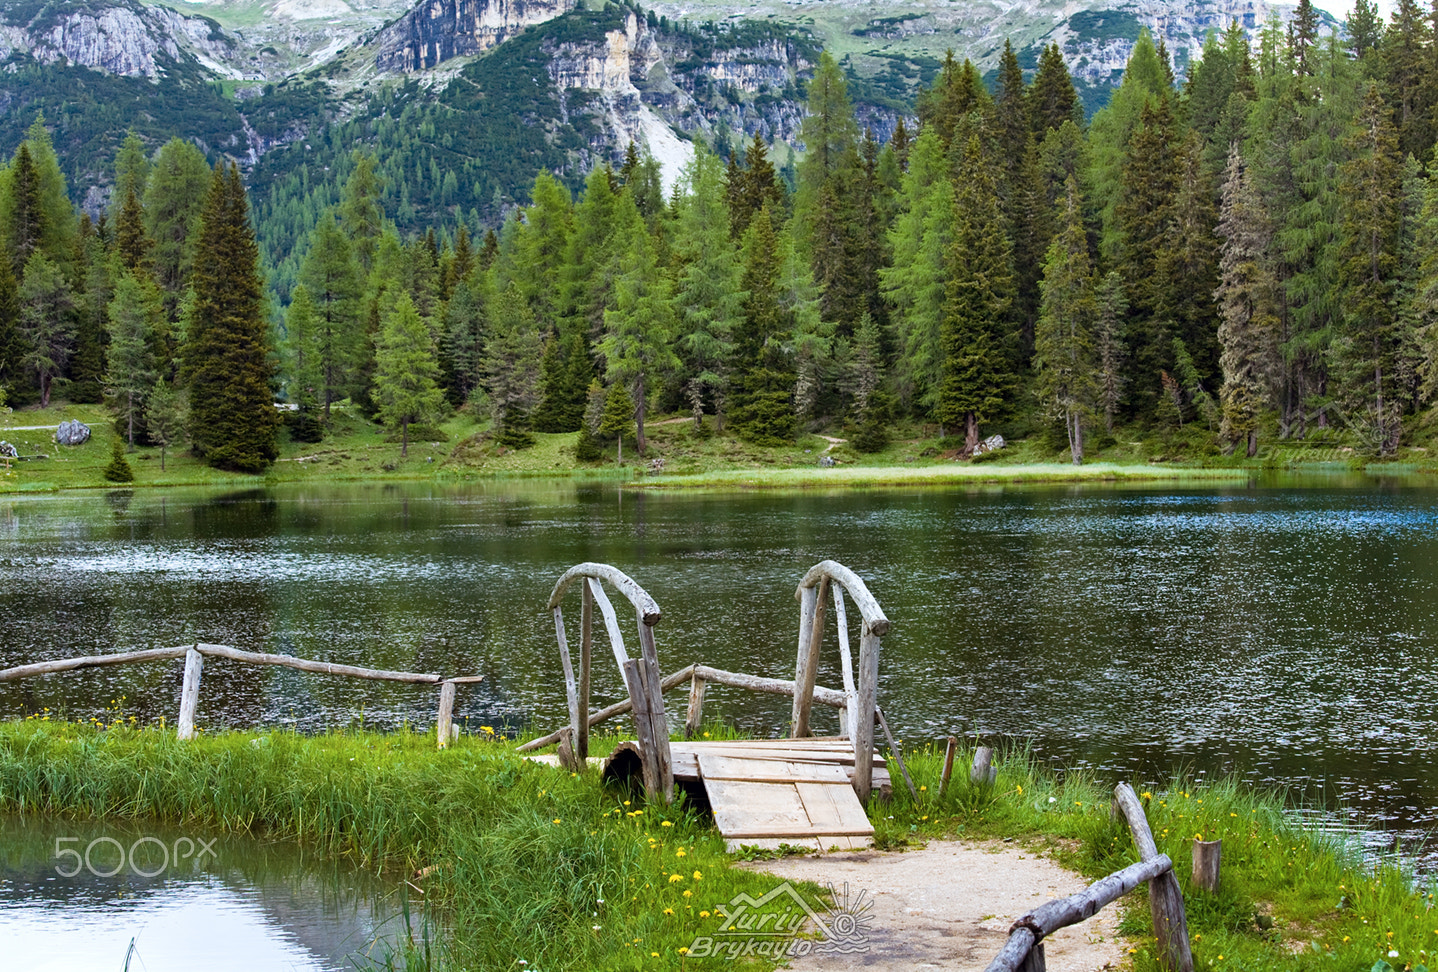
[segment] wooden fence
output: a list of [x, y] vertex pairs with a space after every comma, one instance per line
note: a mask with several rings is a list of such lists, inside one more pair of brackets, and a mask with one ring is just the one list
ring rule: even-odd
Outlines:
[[1125, 783], [1115, 787], [1115, 808], [1123, 813], [1129, 826], [1140, 861], [1093, 884], [1082, 892], [1046, 903], [1018, 919], [1011, 928], [1008, 941], [985, 972], [1045, 972], [1043, 939], [1057, 930], [1084, 921], [1110, 903], [1145, 882], [1149, 883], [1149, 898], [1161, 964], [1172, 972], [1193, 972], [1193, 960], [1190, 948], [1183, 898], [1170, 858], [1158, 852], [1142, 806], [1131, 787]]
[[452, 715], [458, 685], [480, 682], [484, 676], [445, 677], [435, 674], [383, 670], [297, 658], [292, 656], [244, 651], [230, 646], [197, 643], [192, 645], [88, 656], [28, 664], [0, 670], [0, 682], [11, 681], [86, 668], [185, 658], [177, 731], [178, 739], [192, 739], [205, 656], [220, 658], [248, 664], [286, 667], [308, 672], [382, 681], [419, 684], [439, 684], [440, 690], [436, 732], [438, 748], [446, 748], [454, 738]]

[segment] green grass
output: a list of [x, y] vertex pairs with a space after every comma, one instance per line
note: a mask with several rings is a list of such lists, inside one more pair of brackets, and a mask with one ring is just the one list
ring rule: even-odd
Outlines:
[[945, 466], [883, 467], [864, 466], [767, 470], [727, 470], [689, 476], [665, 476], [650, 478], [636, 484], [648, 488], [734, 488], [743, 489], [836, 488], [1004, 483], [1179, 480], [1224, 480], [1246, 478], [1248, 471], [1200, 468], [1124, 466], [1105, 464], [1076, 466], [1053, 463], [1048, 464], [1014, 465], [994, 463], [968, 464], [951, 464]]
[[[421, 883], [437, 926], [448, 930], [427, 961], [417, 948], [410, 961], [445, 968], [495, 968], [594, 969], [685, 968], [681, 948], [718, 922], [716, 908], [741, 891], [763, 893], [774, 880], [734, 867], [712, 825], [688, 809], [646, 806], [638, 794], [520, 759], [509, 742], [480, 732], [439, 753], [428, 734], [348, 732], [309, 737], [283, 732], [216, 732], [182, 744], [161, 727], [133, 728], [118, 715], [109, 726], [26, 720], [0, 724], [0, 812], [176, 823], [295, 841], [396, 877], [434, 866]], [[1160, 850], [1173, 858], [1185, 896], [1198, 969], [1368, 970], [1381, 959], [1399, 968], [1427, 963], [1438, 942], [1432, 892], [1392, 864], [1363, 864], [1348, 846], [1300, 824], [1279, 799], [1230, 781], [1200, 784], [1178, 780], [1142, 795]], [[900, 850], [940, 837], [1015, 840], [1095, 879], [1136, 860], [1125, 825], [1109, 819], [1108, 790], [1083, 773], [1054, 774], [1017, 752], [1000, 761], [998, 783], [978, 788], [961, 772], [972, 756], [961, 751], [953, 786], [940, 798], [941, 750], [923, 746], [907, 757], [920, 796], [913, 800], [897, 777], [893, 799], [870, 804], [879, 847]], [[1143, 891], [1124, 899], [1121, 929], [1136, 972], [1158, 969]], [[1190, 843], [1196, 834], [1224, 840], [1222, 891], [1214, 897], [1190, 888]], [[734, 733], [710, 725], [714, 737]]]

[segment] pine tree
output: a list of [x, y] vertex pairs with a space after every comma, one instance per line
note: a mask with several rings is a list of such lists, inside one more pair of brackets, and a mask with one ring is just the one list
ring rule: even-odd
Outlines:
[[849, 365], [849, 390], [852, 401], [851, 414], [851, 441], [857, 450], [867, 453], [879, 452], [888, 446], [889, 396], [884, 387], [884, 370], [881, 333], [877, 322], [870, 314], [864, 313], [855, 332], [854, 353]]
[[299, 283], [306, 288], [314, 313], [317, 359], [314, 363], [319, 369], [318, 403], [326, 426], [331, 423], [331, 405], [354, 392], [355, 374], [362, 348], [361, 316], [363, 292], [358, 263], [349, 239], [341, 229], [331, 213], [325, 213], [311, 232], [310, 246], [300, 270]]
[[893, 308], [899, 353], [896, 371], [900, 401], [906, 406], [930, 413], [936, 406], [942, 370], [941, 338], [950, 247], [954, 221], [954, 191], [938, 134], [925, 129], [915, 141], [901, 191], [900, 212], [888, 234], [893, 266], [881, 271], [883, 292]]
[[163, 319], [163, 308], [158, 291], [147, 277], [125, 272], [116, 279], [113, 298], [108, 307], [109, 346], [107, 350], [105, 383], [111, 396], [119, 430], [132, 449], [135, 442], [136, 418], [143, 418], [144, 399], [156, 380], [158, 372], [153, 352], [153, 332]]
[[0, 390], [9, 402], [15, 403], [18, 398], [19, 384], [24, 378], [23, 370], [26, 353], [25, 339], [20, 326], [20, 311], [18, 286], [8, 258], [0, 256]]
[[39, 181], [28, 142], [22, 142], [16, 152], [10, 168], [10, 187], [8, 241], [17, 276], [22, 276], [25, 265], [40, 246], [43, 234], [44, 214], [41, 206]]
[[1231, 152], [1223, 189], [1222, 217], [1216, 232], [1223, 238], [1220, 283], [1215, 292], [1221, 311], [1218, 335], [1223, 383], [1219, 394], [1222, 412], [1221, 436], [1232, 445], [1245, 440], [1248, 457], [1256, 455], [1258, 423], [1261, 411], [1271, 403], [1275, 369], [1278, 364], [1276, 284], [1266, 265], [1271, 239], [1271, 227], [1237, 146]]
[[530, 432], [532, 411], [543, 393], [541, 366], [541, 337], [528, 303], [515, 285], [511, 284], [494, 300], [484, 352], [484, 386], [488, 399], [495, 438], [498, 443], [513, 448], [525, 448], [534, 442]]
[[138, 197], [132, 185], [127, 186], [116, 217], [114, 251], [117, 259], [123, 268], [133, 273], [138, 272], [148, 274], [151, 264], [150, 254], [153, 246], [145, 231], [144, 213]]
[[1289, 47], [1297, 72], [1301, 75], [1312, 75], [1314, 71], [1311, 55], [1318, 40], [1319, 21], [1317, 13], [1310, 0], [1299, 0], [1292, 19], [1289, 24]]
[[450, 391], [450, 404], [457, 406], [467, 401], [483, 381], [483, 355], [488, 319], [493, 299], [493, 274], [477, 265], [457, 285], [446, 306], [443, 322], [443, 339], [445, 352], [450, 364], [454, 384]]
[[74, 346], [73, 296], [59, 268], [47, 258], [43, 250], [37, 248], [27, 260], [19, 290], [19, 326], [26, 340], [26, 352], [22, 362], [24, 367], [35, 374], [39, 385], [42, 407], [49, 407], [53, 380], [61, 376]]
[[794, 402], [795, 372], [790, 354], [785, 350], [785, 339], [791, 335], [793, 323], [781, 304], [781, 282], [782, 266], [780, 245], [769, 210], [763, 208], [752, 220], [744, 240], [744, 270], [741, 285], [745, 295], [742, 318], [737, 330], [731, 371], [733, 390], [729, 424], [737, 436], [759, 445], [780, 445], [792, 442], [796, 433]]
[[282, 348], [288, 401], [297, 406], [297, 411], [289, 423], [292, 440], [316, 442], [323, 440], [325, 428], [321, 415], [325, 381], [324, 360], [324, 327], [308, 288], [298, 283], [291, 295], [291, 303], [285, 314], [285, 335]]
[[1340, 186], [1344, 244], [1340, 276], [1346, 310], [1341, 336], [1332, 344], [1330, 358], [1340, 394], [1348, 409], [1347, 419], [1380, 455], [1390, 455], [1397, 449], [1402, 431], [1402, 415], [1407, 391], [1397, 375], [1399, 355], [1405, 343], [1395, 308], [1402, 233], [1401, 188], [1402, 163], [1394, 124], [1376, 83], [1370, 83], [1349, 143], [1355, 157], [1341, 168]]
[[731, 159], [733, 166], [727, 177], [727, 195], [730, 212], [730, 231], [733, 239], [741, 240], [753, 216], [766, 207], [772, 212], [778, 212], [784, 201], [784, 190], [767, 155], [767, 148], [760, 133], [756, 131], [753, 141], [748, 145], [743, 168]]
[[1426, 156], [1434, 142], [1433, 114], [1434, 96], [1438, 89], [1430, 75], [1431, 67], [1429, 50], [1433, 35], [1417, 0], [1397, 0], [1390, 27], [1384, 32], [1379, 57], [1379, 68], [1388, 99], [1394, 110], [1399, 150], [1403, 155]]
[[1098, 405], [1103, 415], [1106, 432], [1112, 433], [1114, 421], [1122, 398], [1125, 381], [1123, 370], [1127, 350], [1124, 338], [1128, 304], [1121, 275], [1116, 271], [1109, 271], [1098, 284], [1096, 291], [1097, 318], [1095, 328], [1095, 345], [1098, 391]]
[[1011, 256], [995, 189], [976, 134], [969, 137], [956, 165], [956, 222], [948, 259], [949, 269], [941, 342], [943, 358], [939, 391], [934, 416], [941, 426], [964, 429], [966, 453], [979, 444], [979, 425], [1002, 412], [1014, 378], [1005, 346], [1005, 322], [1012, 298]]
[[1383, 34], [1383, 25], [1376, 0], [1355, 0], [1355, 5], [1345, 24], [1349, 48], [1354, 59], [1361, 62], [1368, 62], [1380, 47]]
[[161, 470], [165, 471], [168, 448], [182, 443], [187, 419], [186, 403], [183, 393], [167, 380], [161, 378], [149, 392], [146, 403], [145, 416], [149, 439], [161, 448]]
[[439, 371], [434, 343], [430, 330], [418, 313], [408, 293], [400, 292], [383, 320], [375, 357], [376, 363], [373, 395], [381, 422], [401, 433], [402, 457], [407, 456], [409, 425], [436, 421], [443, 413], [444, 397], [438, 383]]
[[109, 482], [120, 483], [134, 482], [134, 475], [125, 455], [124, 439], [120, 436], [116, 435], [112, 437], [111, 458], [110, 462], [102, 472], [103, 478]]
[[149, 174], [142, 203], [146, 236], [152, 243], [150, 254], [155, 279], [163, 292], [167, 313], [173, 321], [177, 319], [180, 304], [189, 286], [211, 174], [203, 154], [192, 144], [174, 137], [159, 150]]
[[1084, 453], [1083, 427], [1092, 410], [1098, 391], [1093, 358], [1094, 346], [1093, 332], [1097, 310], [1093, 290], [1093, 271], [1077, 182], [1069, 179], [1059, 230], [1048, 250], [1043, 268], [1042, 301], [1035, 336], [1035, 365], [1038, 395], [1048, 414], [1063, 418], [1073, 464], [1081, 464]]
[[1156, 312], [1160, 325], [1160, 339], [1180, 339], [1191, 354], [1200, 376], [1214, 375], [1218, 362], [1218, 350], [1215, 337], [1218, 316], [1214, 298], [1218, 272], [1217, 257], [1218, 241], [1213, 232], [1219, 218], [1214, 203], [1214, 190], [1207, 177], [1197, 136], [1191, 131], [1178, 161], [1181, 173], [1172, 209], [1172, 219], [1155, 260], [1156, 271], [1163, 285], [1159, 291]]
[[1050, 43], [1041, 53], [1029, 94], [1030, 117], [1035, 139], [1042, 141], [1047, 132], [1059, 128], [1066, 120], [1081, 126], [1084, 120], [1082, 107], [1057, 43]]
[[672, 350], [675, 326], [671, 284], [659, 265], [651, 237], [628, 191], [621, 195], [614, 243], [620, 251], [619, 273], [615, 281], [613, 309], [604, 312], [604, 335], [597, 349], [606, 360], [606, 376], [610, 383], [623, 383], [630, 389], [635, 406], [636, 448], [641, 456], [646, 450], [645, 421], [649, 394], [667, 374], [679, 367], [679, 360]]
[[[111, 291], [111, 262], [103, 240], [86, 213], [80, 219], [80, 230], [76, 237], [76, 251], [71, 265], [75, 269], [71, 281], [75, 302], [75, 345], [68, 371], [70, 400], [79, 403], [101, 403], [104, 399], [103, 381], [105, 369], [105, 322]], [[156, 335], [155, 347], [160, 348], [160, 335]]]
[[682, 359], [685, 391], [696, 409], [696, 430], [701, 426], [705, 402], [718, 417], [728, 379], [727, 368], [733, 347], [734, 334], [741, 318], [744, 295], [740, 284], [742, 269], [728, 231], [731, 221], [724, 193], [722, 165], [716, 156], [699, 145], [683, 172], [675, 200], [674, 255], [680, 266], [674, 298], [678, 334], [677, 349]]
[[267, 325], [262, 313], [262, 283], [259, 272], [257, 248], [250, 222], [246, 197], [237, 166], [215, 168], [204, 211], [192, 275], [193, 302], [187, 326], [184, 362], [190, 390], [193, 451], [213, 467], [259, 473], [275, 460], [278, 453], [276, 438], [279, 421], [271, 390], [274, 373]]
[[609, 386], [604, 399], [603, 411], [599, 422], [598, 433], [604, 437], [615, 436], [617, 440], [616, 463], [622, 463], [622, 442], [624, 435], [634, 429], [635, 415], [635, 404], [624, 382], [615, 382]]

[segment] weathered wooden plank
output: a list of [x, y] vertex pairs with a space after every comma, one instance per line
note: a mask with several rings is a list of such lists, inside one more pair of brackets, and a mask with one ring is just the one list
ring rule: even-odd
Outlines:
[[1192, 882], [1194, 886], [1215, 894], [1219, 890], [1221, 865], [1222, 840], [1206, 841], [1194, 839], [1192, 849]]
[[802, 738], [811, 735], [809, 724], [825, 622], [826, 600], [830, 584], [829, 578], [823, 577], [815, 591], [806, 593], [801, 599], [801, 608], [808, 606], [812, 614], [807, 633], [808, 637], [807, 645], [801, 645], [796, 665], [795, 689], [791, 714], [791, 737]]
[[594, 583], [591, 588], [595, 602], [599, 608], [605, 624], [606, 630], [613, 654], [621, 671], [629, 657], [623, 643], [622, 635], [613, 606], [601, 585]]
[[852, 754], [852, 743], [845, 738], [833, 736], [801, 738], [797, 739], [786, 738], [770, 739], [712, 740], [699, 739], [677, 742], [672, 745], [700, 749], [711, 747], [723, 747], [737, 746], [747, 749], [760, 749], [765, 748], [799, 750], [814, 750], [824, 752], [847, 753]]
[[570, 734], [569, 738], [571, 747], [579, 734], [580, 726], [578, 692], [575, 675], [572, 666], [562, 614], [562, 608], [554, 607], [553, 612], [566, 695]]
[[874, 829], [851, 786], [808, 782], [800, 780], [795, 783], [814, 832], [832, 833], [842, 830], [857, 835], [873, 835]]
[[644, 666], [641, 659], [631, 659], [624, 664], [623, 673], [633, 706], [633, 719], [641, 762], [643, 784], [647, 800], [657, 800], [662, 796], [663, 788], [653, 736], [654, 728], [649, 711], [649, 694], [644, 681]]
[[853, 767], [855, 760], [853, 752], [827, 749], [805, 749], [801, 748], [785, 749], [764, 747], [752, 749], [738, 745], [722, 746], [694, 747], [684, 743], [672, 743], [671, 752], [689, 752], [698, 755], [712, 755], [740, 759], [765, 759], [826, 764]]
[[876, 600], [869, 591], [863, 580], [847, 567], [833, 560], [825, 560], [814, 566], [806, 573], [799, 586], [800, 591], [816, 587], [826, 576], [842, 585], [861, 612], [864, 622], [863, 631], [881, 637], [889, 632], [890, 623]]
[[738, 852], [747, 847], [769, 850], [778, 850], [783, 846], [804, 848], [819, 853], [834, 851], [840, 852], [865, 850], [872, 847], [873, 841], [871, 836], [832, 835], [827, 837], [801, 837], [726, 839], [726, 851], [731, 852]]
[[[1181, 888], [1171, 870], [1154, 877], [1150, 885], [1150, 906], [1158, 944], [1160, 961], [1172, 972], [1194, 972]], [[1124, 782], [1115, 787], [1115, 799], [1124, 813], [1142, 862], [1153, 861], [1160, 857], [1141, 803], [1131, 787]]]
[[868, 630], [867, 626], [860, 640], [858, 700], [851, 727], [856, 757], [854, 787], [861, 803], [867, 803], [872, 785], [872, 765], [874, 745], [874, 727], [877, 704], [877, 689], [880, 637]]
[[651, 627], [660, 620], [661, 614], [659, 607], [652, 597], [625, 573], [607, 564], [587, 562], [576, 565], [565, 572], [556, 584], [548, 604], [551, 610], [558, 605], [572, 582], [579, 577], [590, 577], [602, 579], [626, 596], [635, 607], [643, 624]]
[[[714, 683], [768, 694], [793, 695], [795, 686], [792, 681], [731, 672], [712, 668], [702, 665], [696, 665], [695, 670], [706, 680]], [[832, 708], [845, 708], [847, 703], [844, 693], [829, 688], [816, 686], [813, 695], [814, 701]]]
[[437, 739], [437, 748], [442, 749], [448, 748], [451, 742], [452, 717], [457, 688], [454, 680], [447, 680], [441, 683], [436, 727]]
[[951, 735], [947, 737], [945, 756], [938, 794], [941, 799], [944, 794], [950, 781], [958, 744], [957, 738]]
[[673, 801], [673, 776], [669, 734], [661, 684], [662, 680], [652, 626], [641, 621], [638, 626], [641, 651], [642, 670], [646, 689], [649, 693], [649, 707], [653, 728], [653, 741], [663, 797], [666, 804]]
[[805, 834], [809, 821], [797, 790], [792, 783], [767, 783], [740, 781], [713, 780], [705, 783], [717, 828], [726, 837], [748, 836], [753, 837], [794, 835]]
[[700, 777], [707, 782], [713, 780], [734, 780], [758, 782], [796, 782], [801, 780], [843, 784], [848, 783], [848, 776], [842, 766], [834, 763], [812, 762], [798, 762], [775, 759], [738, 758], [731, 756], [702, 753], [697, 756]]
[[913, 783], [902, 756], [900, 748], [893, 736], [881, 709], [876, 706], [875, 711], [883, 732], [888, 743], [894, 760], [899, 768], [914, 801], [918, 802], [918, 792]]
[[592, 655], [593, 603], [592, 589], [594, 582], [589, 578], [585, 578], [582, 585], [580, 664], [578, 680], [578, 689], [575, 749], [578, 760], [587, 759], [589, 748], [589, 707]]
[[204, 658], [202, 654], [192, 646], [187, 652], [182, 684], [181, 702], [177, 722], [177, 739], [186, 740], [194, 737], [194, 720], [198, 702]]
[[442, 676], [434, 674], [379, 670], [347, 665], [313, 661], [289, 656], [245, 651], [228, 646], [201, 643], [196, 646], [198, 651], [205, 655], [254, 664], [283, 666], [314, 673], [340, 675], [377, 680], [436, 684], [442, 681]]
[[50, 661], [31, 663], [0, 670], [0, 682], [91, 667], [161, 660], [171, 660], [185, 657], [191, 646], [147, 649], [103, 655], [86, 656]]

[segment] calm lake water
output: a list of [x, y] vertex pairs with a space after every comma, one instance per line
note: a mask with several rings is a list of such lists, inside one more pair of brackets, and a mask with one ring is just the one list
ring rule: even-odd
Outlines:
[[[796, 581], [817, 560], [837, 558], [864, 577], [894, 623], [880, 661], [880, 703], [908, 745], [962, 731], [1031, 745], [1040, 757], [1112, 778], [1163, 779], [1175, 766], [1287, 786], [1312, 805], [1345, 810], [1372, 830], [1372, 847], [1402, 845], [1431, 868], [1438, 860], [1418, 844], [1438, 819], [1438, 490], [1426, 480], [1382, 480], [1343, 475], [1226, 485], [973, 488], [828, 493], [638, 494], [600, 485], [527, 483], [282, 488], [247, 492], [123, 492], [0, 499], [0, 591], [7, 614], [0, 665], [199, 640], [387, 668], [486, 676], [459, 694], [460, 724], [555, 728], [566, 718], [552, 623], [543, 605], [558, 574], [584, 559], [615, 563], [650, 590], [664, 610], [657, 645], [666, 672], [693, 661], [792, 679], [797, 629]], [[430, 726], [438, 693], [431, 687], [398, 687], [210, 661], [205, 669], [198, 719], [205, 726]], [[0, 685], [0, 718], [50, 710], [76, 719], [116, 712], [148, 722], [176, 717], [180, 662], [81, 672]], [[788, 701], [713, 687], [705, 711], [762, 734], [781, 731]], [[596, 656], [596, 701], [620, 699], [620, 679], [602, 645]], [[820, 682], [839, 685], [832, 642]], [[623, 628], [633, 644], [633, 615], [623, 606]]]
[[258, 968], [312, 972], [384, 968], [402, 936], [398, 891], [359, 871], [306, 854], [294, 846], [152, 824], [121, 826], [53, 819], [0, 817], [0, 939], [4, 944], [4, 967], [15, 972], [85, 972], [126, 968], [151, 972], [249, 972]]

